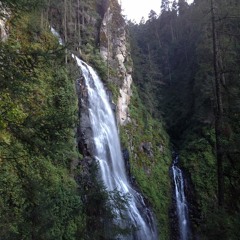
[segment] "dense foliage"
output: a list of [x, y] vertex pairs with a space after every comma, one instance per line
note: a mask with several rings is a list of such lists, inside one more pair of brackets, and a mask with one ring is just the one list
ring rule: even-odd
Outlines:
[[[59, 44], [58, 39], [51, 33], [49, 21], [59, 30], [68, 48], [72, 50], [80, 46], [85, 59], [94, 64], [102, 74], [106, 74], [106, 70], [95, 45], [96, 29], [88, 29], [93, 21], [100, 16], [97, 12], [99, 5], [94, 1], [72, 1], [66, 5], [67, 1], [50, 1], [46, 2], [32, 1], [2, 1], [1, 12], [7, 19], [8, 36], [6, 40], [0, 42], [0, 144], [0, 221], [0, 239], [67, 239], [111, 239], [120, 234], [124, 235], [135, 230], [126, 225], [121, 227], [114, 221], [116, 212], [112, 205], [117, 206], [119, 212], [124, 211], [127, 205], [127, 197], [122, 195], [117, 191], [108, 193], [99, 178], [97, 165], [91, 160], [89, 165], [78, 152], [76, 141], [76, 130], [78, 119], [77, 95], [75, 89], [75, 80], [79, 72], [65, 47]], [[81, 36], [72, 35], [74, 29], [70, 27], [73, 21], [78, 22], [78, 28], [81, 28]], [[68, 15], [73, 9], [71, 4], [78, 5], [76, 16]], [[94, 20], [90, 21], [88, 9]], [[73, 20], [66, 26], [66, 19]]]
[[[240, 71], [239, 64], [239, 36], [240, 32], [239, 21], [240, 6], [239, 1], [224, 1], [196, 0], [190, 6], [183, 0], [171, 4], [167, 1], [163, 1], [160, 17], [154, 11], [150, 12], [148, 21], [138, 24], [129, 23], [130, 31], [132, 38], [132, 53], [134, 64], [136, 82], [141, 96], [154, 116], [163, 117], [167, 123], [167, 127], [173, 142], [179, 150], [182, 164], [191, 177], [195, 187], [197, 200], [201, 210], [201, 216], [191, 216], [193, 221], [198, 223], [194, 230], [204, 239], [239, 239], [239, 233], [235, 230], [239, 219], [240, 203], [237, 197], [240, 191], [238, 173], [240, 169], [239, 160], [239, 105], [239, 75]], [[222, 158], [219, 166], [219, 156]]]
[[143, 104], [140, 98], [136, 87], [133, 85], [133, 92], [131, 100], [130, 110], [131, 122], [121, 128], [121, 138], [124, 148], [128, 148], [130, 152], [130, 172], [134, 179], [134, 183], [138, 186], [150, 203], [155, 213], [158, 223], [160, 238], [163, 239], [168, 239], [169, 235], [169, 224], [168, 213], [171, 201], [171, 187], [169, 173], [169, 167], [171, 163], [171, 153], [169, 147], [169, 140], [163, 124], [159, 121], [153, 118], [146, 108]]
[[[240, 5], [238, 0], [196, 0], [189, 6], [185, 0], [175, 1], [171, 4], [164, 0], [160, 17], [152, 10], [148, 20], [139, 24], [129, 23], [132, 53], [134, 64], [134, 78], [137, 88], [133, 87], [132, 103], [130, 109], [131, 121], [121, 129], [122, 141], [124, 147], [129, 149], [133, 182], [142, 191], [155, 211], [162, 239], [169, 239], [169, 224], [168, 213], [171, 197], [169, 173], [170, 157], [169, 142], [162, 119], [166, 122], [167, 128], [172, 140], [180, 154], [182, 166], [192, 181], [197, 204], [201, 213], [192, 211], [190, 218], [194, 224], [193, 229], [195, 236], [204, 239], [240, 239], [238, 230], [240, 206], [239, 198], [240, 192], [239, 172], [240, 124], [239, 82], [240, 70], [240, 30], [239, 21]], [[100, 56], [98, 49], [99, 27], [108, 1], [87, 0], [53, 1], [19, 0], [3, 0], [0, 5], [0, 17], [7, 17], [8, 39], [0, 42], [0, 230], [0, 239], [110, 239], [121, 234], [126, 234], [133, 229], [119, 227], [114, 220], [113, 202], [123, 212], [127, 204], [126, 196], [122, 196], [117, 192], [107, 193], [97, 174], [97, 165], [85, 159], [79, 165], [81, 157], [77, 151], [75, 140], [77, 117], [77, 100], [75, 91], [72, 61], [67, 49], [59, 45], [58, 41], [50, 32], [49, 25], [54, 26], [60, 33], [68, 49], [75, 51], [95, 67], [103, 78], [110, 75], [116, 76], [116, 69], [107, 69]], [[116, 23], [123, 24], [118, 3], [114, 9]], [[107, 82], [115, 98], [119, 95], [118, 86]]]
[[0, 147], [0, 179], [1, 185], [0, 192], [0, 213], [1, 217], [0, 224], [1, 228], [0, 239], [74, 239], [77, 231], [83, 231], [84, 222], [81, 215], [82, 207], [82, 201], [76, 184], [70, 176], [71, 161], [77, 157], [74, 140], [74, 127], [76, 120], [76, 99], [74, 95], [74, 85], [64, 65], [64, 53], [56, 40], [52, 35], [49, 29], [41, 29], [40, 20], [35, 13], [25, 13], [17, 16], [11, 15], [10, 28], [10, 33], [7, 41], [1, 43], [0, 47], [1, 55], [1, 63], [0, 86], [1, 90]]

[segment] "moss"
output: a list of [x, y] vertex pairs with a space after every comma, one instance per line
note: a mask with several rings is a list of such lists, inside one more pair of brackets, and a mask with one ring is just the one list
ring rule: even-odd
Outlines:
[[199, 126], [192, 129], [185, 134], [185, 140], [182, 145], [182, 149], [180, 152], [181, 162], [183, 166], [189, 173], [193, 182], [196, 194], [196, 198], [201, 210], [201, 214], [202, 222], [198, 222], [195, 230], [200, 235], [202, 239], [238, 239], [236, 233], [232, 228], [235, 224], [237, 218], [235, 214], [229, 214], [224, 209], [220, 209], [218, 205], [217, 192], [217, 164], [214, 149], [214, 129], [209, 126]]
[[[139, 98], [136, 87], [133, 86], [133, 93], [130, 108], [130, 112], [131, 122], [121, 128], [121, 139], [123, 146], [128, 148], [130, 151], [130, 155], [131, 171], [136, 180], [137, 185], [139, 186], [144, 195], [149, 201], [154, 210], [158, 221], [160, 236], [161, 239], [169, 239], [169, 224], [168, 213], [171, 200], [171, 187], [169, 173], [169, 167], [171, 163], [171, 155], [169, 149], [169, 139], [167, 134], [164, 129], [163, 125], [160, 121], [155, 119], [149, 114]], [[151, 143], [152, 156], [149, 155], [141, 149], [141, 144], [147, 142]]]

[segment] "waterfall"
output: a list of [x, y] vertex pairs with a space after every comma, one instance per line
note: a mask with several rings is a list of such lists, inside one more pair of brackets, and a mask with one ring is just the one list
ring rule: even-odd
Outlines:
[[179, 156], [176, 156], [173, 161], [172, 169], [174, 182], [175, 190], [176, 203], [179, 227], [180, 240], [187, 240], [191, 237], [189, 237], [190, 232], [189, 229], [188, 210], [188, 206], [185, 195], [184, 190], [184, 179], [183, 174], [181, 170], [177, 165], [179, 160]]
[[50, 26], [50, 29], [52, 33], [56, 38], [57, 36], [58, 41], [60, 45], [63, 45], [63, 41], [59, 34], [54, 28]]
[[[89, 108], [89, 115], [93, 134], [95, 149], [94, 157], [99, 163], [99, 170], [103, 181], [108, 191], [118, 190], [121, 194], [129, 196], [129, 203], [128, 208], [126, 211], [126, 217], [130, 220], [132, 226], [136, 227], [136, 231], [130, 236], [125, 237], [121, 236], [119, 239], [150, 240], [154, 240], [158, 239], [154, 218], [152, 213], [145, 203], [143, 198], [140, 193], [133, 189], [128, 180], [122, 155], [118, 133], [114, 115], [111, 108], [108, 97], [106, 93], [103, 85], [100, 79], [92, 67], [91, 67], [77, 57], [73, 55], [79, 67], [81, 68], [88, 94]], [[119, 221], [119, 225], [122, 225], [120, 217], [115, 221]]]

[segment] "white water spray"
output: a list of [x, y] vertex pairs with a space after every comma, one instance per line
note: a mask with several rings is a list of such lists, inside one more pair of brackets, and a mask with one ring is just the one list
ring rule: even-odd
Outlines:
[[188, 207], [184, 191], [184, 181], [183, 174], [180, 168], [177, 167], [178, 160], [179, 160], [178, 156], [176, 156], [173, 162], [172, 169], [174, 181], [177, 210], [178, 217], [179, 227], [180, 240], [188, 240], [189, 238], [189, 230], [188, 211]]
[[[92, 67], [91, 67], [75, 56], [71, 55], [76, 59], [78, 65], [81, 69], [84, 77], [88, 93], [89, 109], [89, 115], [93, 132], [94, 142], [96, 150], [95, 151], [95, 158], [99, 163], [100, 170], [102, 179], [108, 191], [112, 191], [116, 189], [123, 195], [127, 194], [129, 197], [129, 206], [126, 212], [126, 216], [134, 227], [137, 229], [131, 236], [123, 237], [121, 235], [120, 239], [149, 240], [154, 240], [158, 239], [154, 218], [150, 210], [145, 204], [143, 197], [135, 190], [131, 187], [126, 174], [125, 166], [122, 154], [114, 115], [111, 108], [108, 97], [106, 93], [103, 85], [100, 79]], [[119, 225], [122, 225], [120, 217], [115, 221], [119, 221]]]

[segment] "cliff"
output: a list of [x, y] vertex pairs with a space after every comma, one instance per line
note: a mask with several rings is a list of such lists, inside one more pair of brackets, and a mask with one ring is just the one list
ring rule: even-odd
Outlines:
[[[5, 230], [0, 233], [0, 239], [83, 239], [104, 237], [106, 233], [106, 222], [113, 222], [114, 215], [110, 205], [111, 198], [98, 178], [97, 167], [92, 158], [93, 146], [91, 129], [89, 122], [87, 97], [82, 78], [71, 55], [71, 51], [93, 66], [102, 78], [113, 104], [121, 134], [122, 146], [125, 152], [126, 160], [132, 184], [144, 194], [149, 206], [153, 208], [157, 219], [160, 235], [164, 240], [169, 237], [168, 210], [170, 199], [170, 183], [168, 172], [170, 161], [169, 140], [162, 123], [151, 116], [139, 97], [137, 88], [133, 84], [132, 75], [133, 71], [128, 33], [124, 19], [121, 14], [121, 8], [117, 1], [77, 1], [50, 1], [44, 5], [32, 0], [29, 5], [22, 1], [4, 1], [11, 11], [11, 17], [5, 17], [0, 21], [1, 35], [1, 57], [0, 66], [3, 70], [0, 75], [1, 100], [0, 139], [1, 188], [0, 193], [0, 228]], [[50, 30], [51, 25], [60, 33], [65, 45], [61, 46]], [[122, 230], [115, 225], [108, 231], [115, 237]], [[119, 203], [126, 201], [118, 196]], [[75, 83], [77, 78], [77, 91]]]
[[6, 24], [10, 16], [10, 12], [9, 9], [5, 8], [2, 5], [0, 1], [0, 13], [1, 11], [0, 20], [0, 37], [1, 41], [6, 41], [8, 33], [8, 28]]
[[117, 1], [109, 1], [108, 7], [104, 15], [100, 29], [100, 53], [103, 59], [106, 63], [109, 69], [111, 69], [115, 72], [108, 71], [107, 82], [113, 83], [118, 87], [117, 106], [117, 117], [120, 125], [126, 125], [130, 120], [129, 111], [129, 107], [131, 95], [132, 73], [132, 63], [130, 53], [130, 47], [127, 35], [126, 23], [121, 14], [121, 7], [119, 6]]
[[106, 63], [108, 68], [106, 80], [107, 84], [114, 93], [114, 99], [117, 104], [116, 112], [120, 127], [120, 131], [123, 149], [125, 154], [130, 156], [127, 163], [128, 170], [131, 175], [132, 184], [139, 188], [147, 199], [150, 205], [152, 206], [157, 218], [160, 235], [161, 239], [169, 239], [169, 225], [168, 212], [170, 207], [171, 197], [171, 185], [169, 175], [169, 167], [171, 163], [171, 155], [169, 147], [169, 141], [168, 136], [164, 128], [164, 124], [159, 120], [153, 118], [139, 96], [139, 90], [134, 86], [133, 71], [133, 64], [130, 51], [131, 49], [128, 29], [124, 20], [121, 14], [121, 8], [116, 1], [110, 1], [106, 11], [104, 15], [100, 29], [100, 54]]

